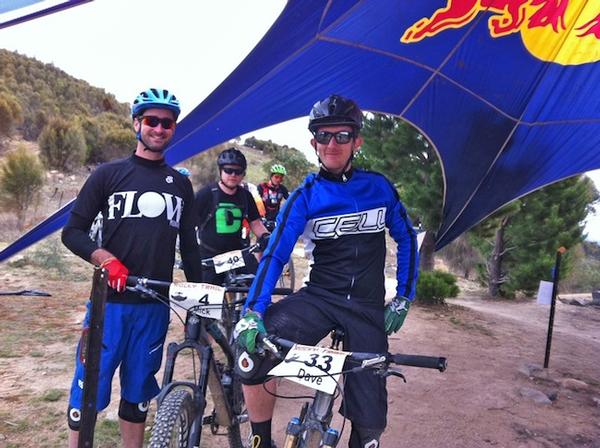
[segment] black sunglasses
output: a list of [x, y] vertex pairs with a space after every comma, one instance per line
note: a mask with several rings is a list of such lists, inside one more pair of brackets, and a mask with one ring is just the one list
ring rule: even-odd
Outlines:
[[233, 174], [240, 176], [244, 174], [246, 172], [242, 169], [238, 169], [227, 167], [223, 167], [222, 169], [225, 173], [230, 175]]
[[335, 138], [336, 143], [341, 144], [346, 144], [350, 142], [354, 137], [354, 133], [351, 131], [339, 131], [334, 133], [329, 131], [319, 130], [314, 135], [315, 139], [318, 143], [326, 145], [330, 143], [332, 137], [336, 137]]
[[149, 115], [145, 115], [141, 117], [141, 122], [145, 125], [153, 128], [158, 126], [160, 122], [163, 129], [171, 129], [175, 124], [175, 120], [168, 118], [161, 118], [154, 116]]

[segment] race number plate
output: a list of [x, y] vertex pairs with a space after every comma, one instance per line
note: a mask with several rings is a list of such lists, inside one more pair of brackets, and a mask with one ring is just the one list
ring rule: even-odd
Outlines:
[[192, 283], [182, 282], [171, 284], [169, 291], [169, 297], [172, 303], [181, 308], [192, 311], [200, 316], [217, 319], [221, 319], [223, 298], [224, 298], [225, 288], [215, 285], [203, 283]]
[[214, 268], [216, 273], [220, 273], [232, 270], [232, 269], [244, 267], [245, 265], [241, 249], [232, 251], [217, 255], [213, 257]]
[[290, 380], [309, 387], [326, 393], [333, 394], [336, 388], [336, 384], [339, 380], [346, 356], [350, 353], [321, 347], [307, 346], [296, 344], [288, 353], [283, 361], [272, 369], [268, 374], [276, 376], [284, 376]]

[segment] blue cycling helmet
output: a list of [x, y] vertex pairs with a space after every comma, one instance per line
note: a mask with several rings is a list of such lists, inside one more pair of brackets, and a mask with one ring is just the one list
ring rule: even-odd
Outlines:
[[135, 99], [132, 105], [132, 118], [133, 118], [142, 114], [144, 110], [152, 108], [159, 108], [171, 110], [173, 113], [176, 121], [181, 111], [178, 99], [166, 89], [162, 89], [150, 88], [140, 93]]
[[187, 177], [188, 177], [192, 174], [191, 173], [186, 167], [181, 166], [179, 167], [175, 167], [175, 170], [182, 174], [183, 175]]

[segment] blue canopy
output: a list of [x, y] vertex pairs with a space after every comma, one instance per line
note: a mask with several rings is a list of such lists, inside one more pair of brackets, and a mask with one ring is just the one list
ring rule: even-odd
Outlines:
[[0, 29], [56, 12], [75, 6], [92, 1], [93, 0], [3, 0], [0, 4]]
[[[442, 162], [445, 185], [443, 220], [437, 235], [437, 248], [445, 245], [503, 205], [538, 188], [576, 174], [600, 168], [600, 102], [597, 87], [600, 83], [600, 0], [567, 0], [451, 0], [447, 2], [431, 0], [291, 0], [263, 39], [227, 79], [180, 123], [166, 160], [174, 165], [212, 146], [248, 132], [297, 117], [306, 116], [314, 102], [334, 92], [355, 99], [363, 109], [397, 115], [416, 126], [434, 146]], [[65, 223], [68, 206], [0, 253], [0, 262]]]

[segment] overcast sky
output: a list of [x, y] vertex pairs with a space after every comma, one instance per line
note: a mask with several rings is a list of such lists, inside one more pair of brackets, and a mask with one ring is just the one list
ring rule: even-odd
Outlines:
[[[0, 47], [18, 52], [56, 66], [72, 76], [82, 79], [115, 95], [119, 101], [130, 103], [139, 91], [151, 86], [160, 86], [173, 90], [182, 103], [183, 114], [188, 113], [214, 90], [237, 66], [259, 41], [279, 15], [285, 4], [284, 0], [95, 0], [86, 4], [0, 30]], [[248, 134], [299, 148], [313, 161], [305, 117]], [[600, 242], [600, 212], [589, 218], [587, 228], [589, 238]], [[600, 190], [600, 169], [590, 174]]]

